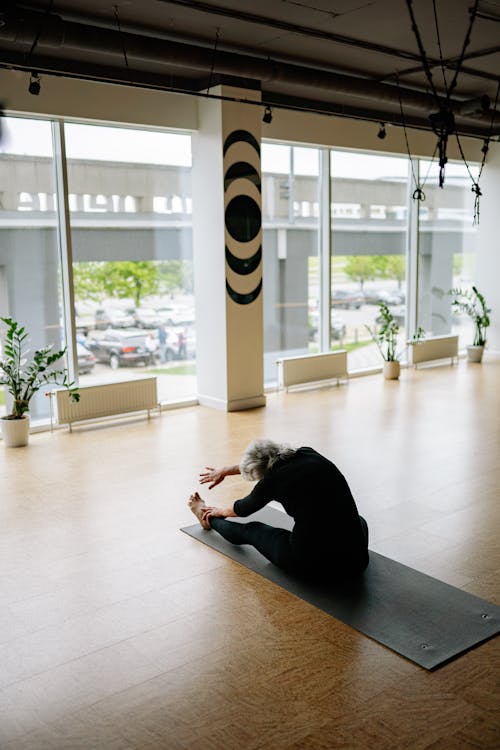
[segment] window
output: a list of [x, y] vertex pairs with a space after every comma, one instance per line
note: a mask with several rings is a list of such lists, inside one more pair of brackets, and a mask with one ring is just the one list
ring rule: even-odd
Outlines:
[[380, 355], [370, 336], [366, 326], [374, 330], [380, 324], [378, 303], [383, 300], [388, 304], [400, 328], [400, 338], [402, 348], [406, 337], [406, 213], [408, 160], [404, 158], [333, 150], [331, 154], [332, 239], [331, 330], [331, 348], [347, 347], [349, 352], [349, 366], [351, 371], [380, 365]]
[[[29, 348], [33, 350], [51, 344], [57, 349], [63, 344], [60, 261], [57, 238], [57, 218], [54, 209], [55, 188], [51, 125], [48, 121], [6, 117], [3, 121], [4, 136], [0, 150], [0, 313], [2, 317], [10, 316], [25, 326], [30, 335]], [[30, 414], [32, 425], [49, 420], [50, 405], [42, 389], [31, 401]], [[0, 408], [4, 414], [10, 397], [2, 386], [0, 394]]]
[[[418, 288], [418, 308], [417, 323], [426, 331], [435, 335], [454, 333], [459, 334], [459, 343], [462, 348], [473, 340], [473, 326], [468, 316], [452, 314], [451, 299], [448, 293], [451, 288], [457, 287], [468, 289], [474, 284], [476, 267], [476, 228], [473, 224], [473, 198], [471, 192], [471, 179], [464, 164], [450, 162], [446, 166], [444, 190], [438, 187], [438, 166], [422, 160], [420, 164], [421, 175], [429, 174], [424, 187], [426, 198], [425, 203], [420, 205], [419, 215]], [[470, 170], [477, 179], [477, 165]]]
[[266, 385], [276, 381], [276, 359], [282, 356], [292, 356], [318, 350], [319, 302], [319, 267], [318, 244], [319, 212], [319, 149], [262, 143], [262, 171], [264, 294], [264, 377]]
[[191, 151], [189, 135], [68, 123], [65, 127], [72, 243], [76, 330], [78, 342], [89, 350], [96, 359], [93, 369], [81, 371], [81, 383], [140, 377], [146, 374], [157, 374], [160, 400], [169, 401], [193, 397], [196, 392], [193, 267], [192, 262], [190, 184]]

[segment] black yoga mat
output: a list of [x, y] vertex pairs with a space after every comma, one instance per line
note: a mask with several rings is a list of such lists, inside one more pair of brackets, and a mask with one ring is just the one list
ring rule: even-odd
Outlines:
[[[500, 632], [500, 607], [372, 551], [368, 568], [354, 584], [317, 584], [289, 575], [269, 562], [250, 545], [233, 546], [214, 531], [204, 529], [197, 523], [181, 530], [192, 537], [219, 551], [295, 595], [428, 670], [434, 669]], [[267, 506], [250, 518], [284, 528], [291, 528], [293, 520], [285, 514]]]

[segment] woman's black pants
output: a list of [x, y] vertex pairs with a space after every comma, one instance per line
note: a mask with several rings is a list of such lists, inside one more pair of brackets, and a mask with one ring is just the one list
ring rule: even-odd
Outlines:
[[[302, 562], [308, 562], [298, 560], [292, 549], [291, 542], [292, 532], [257, 521], [241, 522], [234, 522], [218, 517], [210, 518], [211, 527], [228, 541], [234, 544], [250, 544], [272, 563], [286, 571], [297, 572], [304, 568]], [[368, 545], [368, 527], [365, 520], [360, 516], [361, 525]]]

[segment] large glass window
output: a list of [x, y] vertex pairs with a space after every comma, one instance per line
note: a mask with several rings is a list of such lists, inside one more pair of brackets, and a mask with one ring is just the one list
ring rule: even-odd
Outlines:
[[[276, 359], [343, 347], [348, 349], [350, 371], [381, 365], [380, 356], [366, 328], [376, 329], [380, 323], [378, 302], [386, 301], [400, 327], [401, 351], [409, 335], [408, 317], [429, 334], [460, 332], [462, 347], [471, 340], [470, 320], [451, 315], [450, 287], [470, 288], [475, 281], [476, 233], [472, 220], [471, 178], [464, 164], [448, 163], [444, 190], [438, 189], [436, 165], [414, 159], [414, 165], [425, 177], [425, 203], [411, 204], [408, 187], [409, 162], [407, 158], [275, 143], [262, 143], [262, 174], [265, 384], [276, 383]], [[196, 395], [193, 263], [191, 229], [191, 138], [187, 134], [69, 123], [64, 126], [68, 186], [79, 383], [83, 384], [157, 374], [161, 401], [186, 400]], [[58, 206], [64, 206], [63, 196], [56, 197], [55, 160], [50, 121], [4, 117], [0, 161], [0, 315], [14, 317], [30, 330], [32, 349], [49, 344], [61, 347], [73, 321], [64, 319], [61, 261], [58, 245]], [[32, 402], [31, 416], [34, 423], [49, 420], [49, 404], [42, 392]], [[320, 318], [325, 296], [330, 301], [330, 340], [325, 340], [326, 322]], [[409, 215], [418, 217], [418, 238], [408, 236]], [[407, 259], [417, 271], [407, 298]], [[328, 220], [331, 224], [331, 258], [328, 264]], [[330, 207], [325, 175], [330, 164]], [[6, 410], [6, 394], [0, 393], [0, 411]], [[476, 178], [477, 164], [469, 167]]]
[[[48, 121], [17, 118], [3, 118], [3, 137], [0, 149], [0, 313], [2, 317], [10, 316], [25, 326], [30, 335], [29, 346], [32, 353], [35, 349], [50, 345], [57, 349], [63, 346], [60, 262], [57, 239], [57, 220], [55, 208], [55, 185], [51, 125]], [[32, 424], [48, 420], [50, 407], [42, 389], [31, 401], [30, 412]], [[3, 386], [0, 390], [0, 412], [5, 413], [10, 398]]]
[[366, 326], [374, 330], [380, 323], [378, 302], [386, 302], [400, 328], [400, 341], [403, 348], [406, 335], [406, 258], [408, 160], [404, 158], [332, 150], [331, 155], [331, 221], [332, 233], [331, 348], [341, 346], [349, 351], [349, 368], [353, 370], [380, 365], [380, 355], [370, 336]]
[[[426, 200], [419, 207], [418, 301], [417, 322], [424, 330], [435, 335], [443, 335], [451, 332], [459, 334], [459, 343], [462, 348], [473, 341], [473, 323], [467, 316], [452, 314], [451, 299], [448, 293], [451, 288], [470, 289], [475, 282], [476, 262], [476, 228], [473, 224], [473, 197], [471, 193], [471, 178], [464, 163], [447, 163], [444, 189], [439, 188], [437, 166], [421, 160], [420, 174], [427, 177], [424, 188]], [[477, 179], [477, 164], [471, 167], [471, 174]]]
[[[159, 396], [161, 401], [174, 401], [196, 396], [193, 269], [191, 227], [191, 151], [189, 135], [67, 123], [65, 132], [72, 245], [75, 311], [81, 383], [121, 380], [152, 374], [158, 375]], [[95, 358], [95, 364], [89, 365], [87, 352]]]
[[319, 211], [319, 149], [264, 143], [262, 147], [262, 173], [264, 296], [264, 377], [267, 384], [276, 382], [276, 359], [283, 356], [294, 356], [318, 350], [319, 302], [319, 264], [318, 245]]

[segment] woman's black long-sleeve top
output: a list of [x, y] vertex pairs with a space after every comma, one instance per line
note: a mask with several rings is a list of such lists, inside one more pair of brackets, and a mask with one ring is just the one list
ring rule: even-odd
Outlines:
[[364, 568], [368, 562], [367, 541], [352, 493], [345, 478], [335, 464], [310, 447], [301, 447], [288, 459], [278, 461], [253, 488], [249, 495], [234, 502], [234, 512], [239, 516], [245, 517], [259, 510], [271, 501], [278, 501], [295, 522], [291, 537], [291, 544], [294, 551], [301, 559], [307, 558], [314, 564], [325, 564], [344, 565]]

